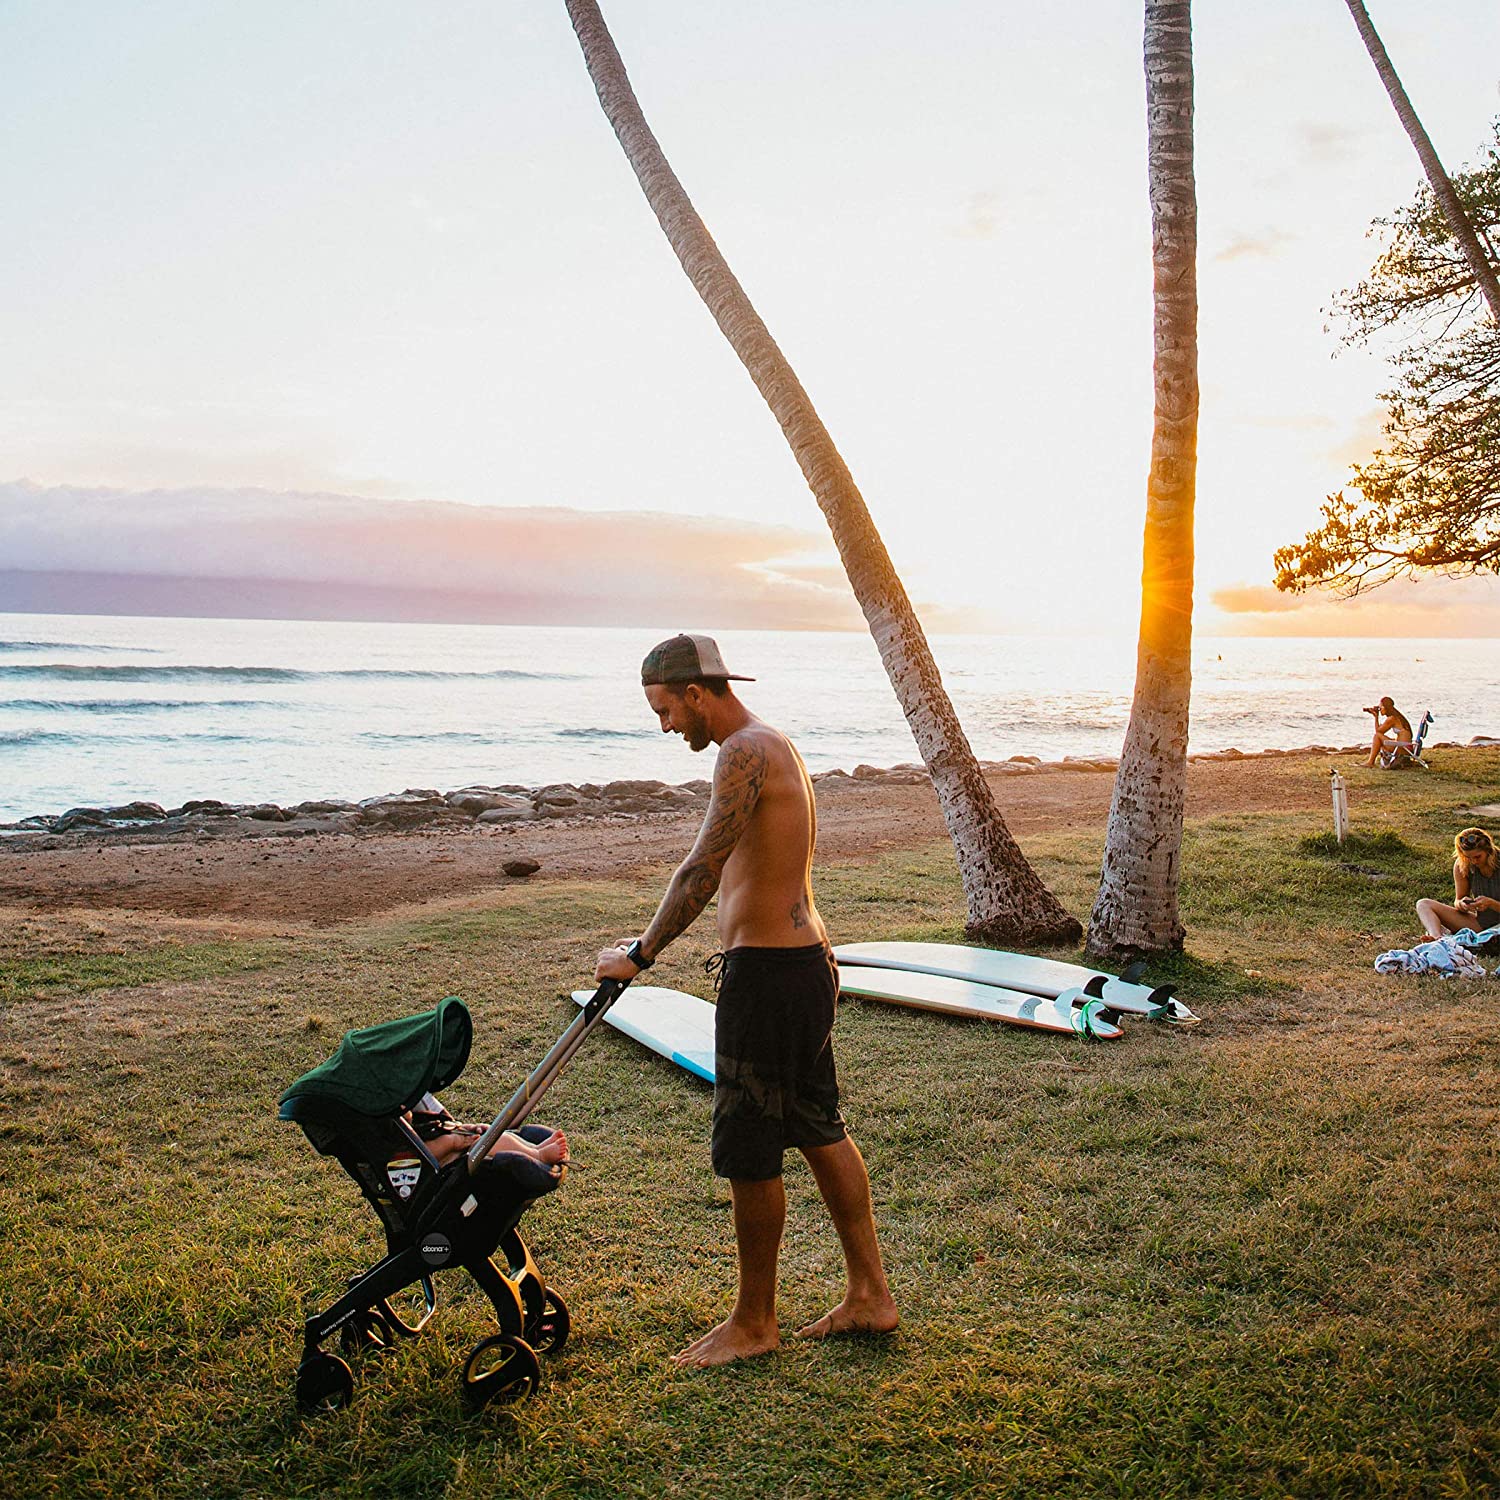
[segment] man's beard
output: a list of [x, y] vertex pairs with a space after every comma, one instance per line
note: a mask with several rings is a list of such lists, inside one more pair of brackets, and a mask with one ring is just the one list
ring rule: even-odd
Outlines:
[[711, 742], [711, 735], [704, 716], [688, 711], [691, 716], [682, 731], [684, 738], [693, 752], [702, 752]]

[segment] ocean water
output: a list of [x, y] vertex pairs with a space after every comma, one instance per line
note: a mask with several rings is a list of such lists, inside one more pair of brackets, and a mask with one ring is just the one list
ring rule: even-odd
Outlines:
[[[0, 820], [143, 798], [171, 806], [193, 796], [283, 803], [324, 796], [355, 799], [406, 788], [649, 777], [680, 782], [709, 774], [712, 753], [696, 756], [676, 736], [662, 737], [637, 685], [644, 651], [676, 627], [620, 629], [164, 619], [0, 614]], [[1282, 748], [1367, 741], [1372, 724], [1359, 708], [1388, 692], [1413, 720], [1430, 707], [1438, 720], [1431, 738], [1463, 740], [1500, 729], [1493, 699], [1473, 691], [1473, 673], [1494, 651], [1489, 641], [1204, 638], [1195, 645], [1191, 747], [1195, 750]], [[981, 758], [1119, 754], [1135, 671], [1133, 638], [1119, 637], [938, 637], [933, 649], [971, 742]], [[759, 678], [739, 690], [752, 709], [793, 736], [812, 770], [919, 759], [869, 637], [861, 635], [728, 631], [718, 636], [731, 668]]]

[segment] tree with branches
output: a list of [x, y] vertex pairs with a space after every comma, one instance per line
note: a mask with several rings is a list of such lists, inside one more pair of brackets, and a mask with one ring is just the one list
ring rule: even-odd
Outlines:
[[[1274, 557], [1276, 587], [1292, 593], [1323, 587], [1347, 597], [1400, 576], [1500, 572], [1500, 327], [1491, 317], [1468, 247], [1454, 234], [1452, 215], [1429, 185], [1392, 217], [1375, 221], [1385, 246], [1367, 278], [1335, 300], [1347, 344], [1365, 346], [1392, 339], [1393, 386], [1380, 394], [1387, 407], [1384, 446], [1366, 463], [1354, 465], [1349, 488], [1327, 497], [1320, 524], [1300, 542], [1280, 548]], [[1495, 236], [1500, 230], [1500, 127], [1475, 165], [1452, 176], [1453, 194], [1493, 268]]]
[[1346, 0], [1347, 6], [1401, 124], [1415, 150], [1436, 201], [1448, 222], [1454, 240], [1466, 259], [1494, 320], [1500, 324], [1500, 282], [1496, 275], [1492, 255], [1488, 254], [1473, 226], [1424, 126], [1421, 122], [1362, 0]]

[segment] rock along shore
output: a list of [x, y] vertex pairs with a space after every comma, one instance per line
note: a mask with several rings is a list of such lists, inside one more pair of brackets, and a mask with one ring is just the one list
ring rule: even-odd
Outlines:
[[[273, 803], [233, 804], [215, 799], [194, 799], [169, 809], [148, 800], [107, 807], [75, 807], [55, 815], [37, 814], [0, 827], [7, 846], [52, 847], [51, 840], [58, 837], [159, 839], [340, 833], [358, 835], [399, 832], [426, 826], [453, 828], [521, 824], [554, 819], [632, 821], [706, 804], [712, 787], [706, 779], [674, 785], [654, 780], [628, 779], [599, 784], [555, 783], [535, 788], [517, 784], [471, 785], [445, 792], [414, 788], [353, 801], [320, 798], [286, 806]], [[1043, 772], [1114, 772], [1118, 758], [1068, 757], [1054, 762], [1021, 754], [1004, 761], [980, 762], [989, 777], [1028, 775]], [[830, 770], [813, 774], [814, 783], [838, 785], [839, 781], [909, 786], [928, 782], [926, 768], [916, 762], [885, 768], [859, 764], [852, 772]], [[1310, 745], [1296, 749], [1247, 752], [1233, 749], [1189, 755], [1189, 761], [1224, 761], [1276, 757], [1364, 754], [1368, 746]], [[1473, 745], [1500, 743], [1488, 737], [1475, 737]], [[1460, 749], [1456, 742], [1443, 742], [1432, 749]]]

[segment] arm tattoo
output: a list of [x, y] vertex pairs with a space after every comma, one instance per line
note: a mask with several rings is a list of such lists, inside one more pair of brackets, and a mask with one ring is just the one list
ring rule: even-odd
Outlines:
[[723, 743], [716, 766], [710, 805], [695, 845], [677, 871], [641, 942], [647, 956], [653, 958], [700, 915], [718, 889], [724, 866], [747, 828], [765, 783], [768, 767], [764, 750], [749, 736], [733, 735]]

